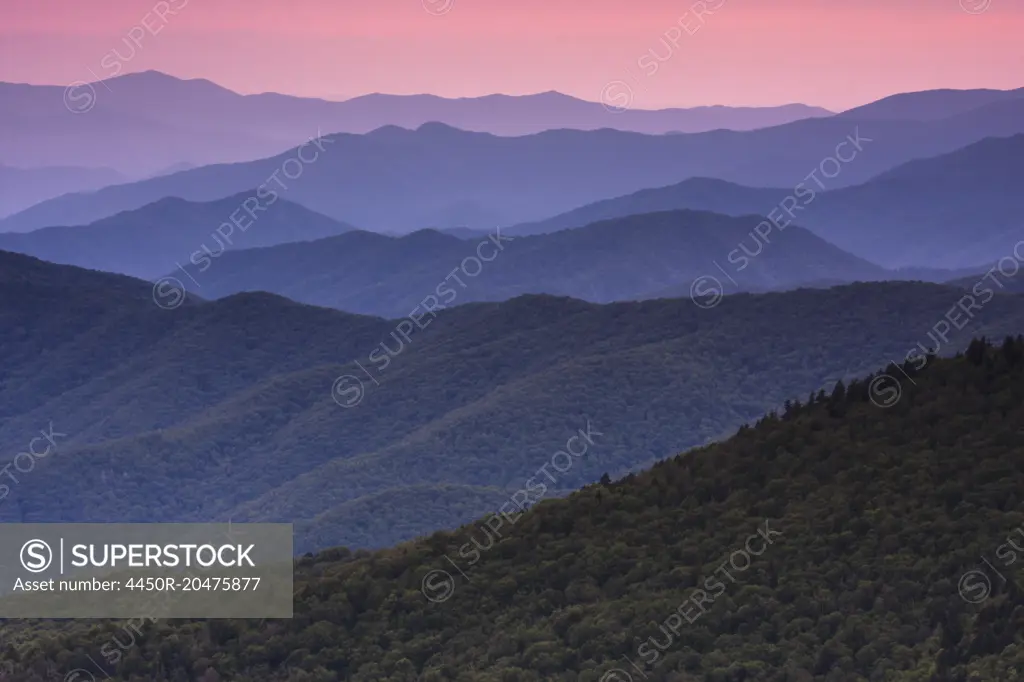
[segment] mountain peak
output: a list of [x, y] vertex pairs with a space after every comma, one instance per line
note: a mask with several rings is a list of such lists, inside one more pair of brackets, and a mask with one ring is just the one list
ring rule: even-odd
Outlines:
[[187, 87], [191, 89], [202, 88], [210, 92], [238, 94], [208, 79], [200, 78], [182, 78], [156, 70], [147, 70], [128, 73], [109, 79], [112, 82], [149, 88], [178, 88]]
[[416, 128], [416, 132], [430, 134], [464, 134], [468, 132], [445, 123], [434, 121], [429, 121]]
[[150, 69], [125, 74], [118, 77], [124, 79], [140, 79], [159, 80], [183, 82], [186, 80], [158, 70]]

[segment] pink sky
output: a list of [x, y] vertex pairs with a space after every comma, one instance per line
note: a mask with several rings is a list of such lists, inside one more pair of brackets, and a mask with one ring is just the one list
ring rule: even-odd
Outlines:
[[[1024, 0], [702, 0], [714, 13], [697, 20], [689, 0], [163, 0], [178, 12], [161, 21], [153, 12], [157, 0], [0, 0], [0, 81], [61, 84], [111, 75], [101, 64], [114, 47], [127, 56], [126, 35], [145, 18], [156, 35], [146, 32], [124, 71], [155, 69], [186, 78], [207, 78], [243, 93], [270, 91], [338, 99], [371, 92], [408, 93], [429, 92], [445, 96], [473, 96], [498, 92], [518, 94], [555, 90], [596, 101], [609, 81], [630, 82], [638, 109], [709, 104], [770, 105], [800, 101], [840, 110], [896, 92], [937, 88], [1016, 88], [1024, 85]], [[638, 61], [652, 50], [664, 60], [649, 77]], [[674, 30], [677, 46], [661, 41]]]

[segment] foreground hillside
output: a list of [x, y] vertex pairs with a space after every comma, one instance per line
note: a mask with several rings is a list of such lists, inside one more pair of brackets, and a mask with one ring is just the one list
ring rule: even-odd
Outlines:
[[[19, 478], [0, 505], [1, 521], [290, 521], [297, 526], [299, 552], [334, 545], [381, 547], [471, 520], [522, 487], [582, 427], [603, 433], [587, 455], [532, 496], [545, 500], [609, 475], [620, 476], [676, 451], [721, 437], [772, 408], [935, 343], [935, 330], [966, 293], [938, 285], [883, 283], [726, 298], [708, 310], [687, 299], [601, 305], [547, 296], [524, 296], [499, 304], [468, 304], [421, 317], [422, 331], [410, 319], [391, 321], [298, 304], [269, 294], [247, 294], [165, 310], [154, 304], [150, 283], [0, 253], [0, 451], [18, 453], [49, 424], [59, 434], [57, 455], [38, 460], [30, 474]], [[968, 318], [958, 316], [939, 352], [953, 353], [970, 334], [1002, 335], [1024, 331], [1024, 297], [989, 295]]]
[[1024, 481], [1024, 337], [991, 349], [975, 342], [964, 356], [931, 362], [919, 373], [909, 364], [885, 372], [906, 378], [901, 398], [884, 410], [877, 405], [877, 378], [857, 381], [743, 430], [726, 442], [684, 454], [618, 482], [592, 485], [566, 499], [545, 501], [524, 514], [510, 513], [496, 543], [481, 522], [369, 555], [337, 549], [298, 561], [294, 620], [147, 623], [127, 654], [97, 659], [97, 653], [119, 633], [115, 624], [82, 622], [8, 625], [13, 680], [39, 680], [77, 668], [123, 680], [502, 681], [622, 682], [626, 680], [735, 682], [1016, 681], [1024, 664], [1024, 607], [1018, 566], [998, 564], [1005, 583], [994, 573], [977, 573], [1024, 524], [1019, 495]]

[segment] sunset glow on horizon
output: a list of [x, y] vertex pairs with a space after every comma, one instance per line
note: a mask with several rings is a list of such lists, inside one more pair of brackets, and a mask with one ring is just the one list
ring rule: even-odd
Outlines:
[[513, 3], [490, 0], [298, 0], [288, 4], [266, 0], [105, 0], [100, 3], [70, 3], [65, 0], [0, 0], [0, 77], [1, 81], [59, 85], [111, 77], [115, 60], [120, 74], [155, 69], [182, 78], [206, 78], [240, 93], [272, 92], [338, 99], [374, 92], [468, 97], [495, 93], [526, 94], [553, 90], [596, 101], [609, 82], [629, 82], [638, 108], [711, 105], [762, 106], [800, 102], [841, 110], [898, 92], [943, 88], [1015, 88], [1024, 86], [1024, 3], [1007, 0], [780, 0], [769, 3], [750, 0], [646, 0], [635, 5], [607, 0], [522, 0]]

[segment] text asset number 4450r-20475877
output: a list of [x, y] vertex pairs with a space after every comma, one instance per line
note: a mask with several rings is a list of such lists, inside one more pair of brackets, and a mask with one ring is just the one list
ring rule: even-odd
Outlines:
[[125, 587], [129, 590], [156, 591], [233, 591], [256, 591], [260, 582], [260, 577], [206, 577], [202, 578], [194, 577], [179, 579], [171, 577], [147, 577], [127, 580]]

